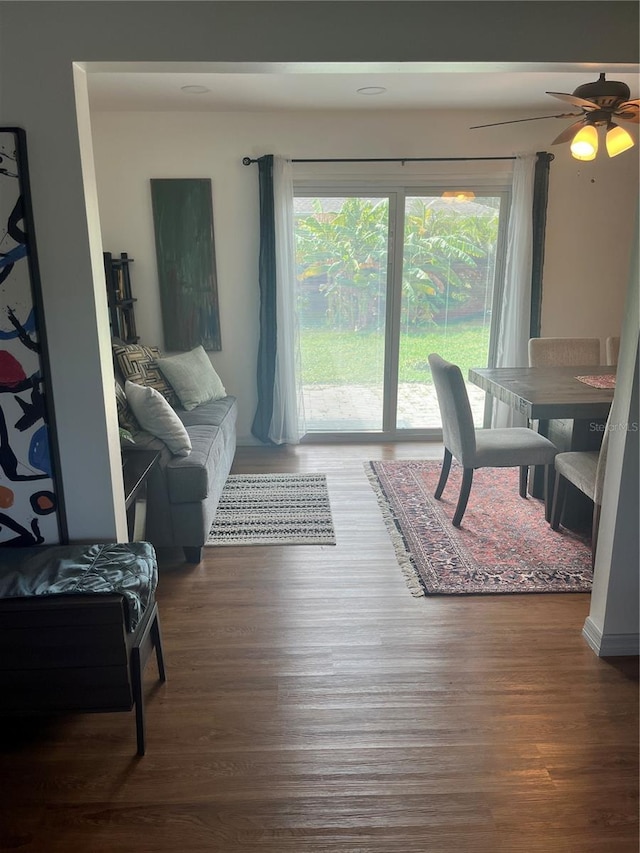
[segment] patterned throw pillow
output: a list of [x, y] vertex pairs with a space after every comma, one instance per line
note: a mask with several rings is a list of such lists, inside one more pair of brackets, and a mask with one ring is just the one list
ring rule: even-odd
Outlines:
[[161, 354], [158, 348], [135, 344], [127, 344], [125, 345], [113, 345], [113, 353], [124, 379], [143, 386], [152, 387], [164, 396], [167, 401], [174, 407], [177, 403], [177, 396], [157, 366], [156, 359], [160, 358]]
[[125, 391], [121, 384], [115, 381], [115, 394], [116, 398], [119, 427], [131, 434], [135, 434], [141, 428], [128, 402]]

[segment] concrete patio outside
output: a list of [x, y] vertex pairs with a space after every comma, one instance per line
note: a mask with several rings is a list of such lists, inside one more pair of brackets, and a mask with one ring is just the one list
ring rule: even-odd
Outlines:
[[[358, 385], [309, 385], [303, 387], [303, 393], [306, 427], [307, 432], [352, 432], [379, 431], [382, 427], [382, 388]], [[397, 425], [399, 429], [441, 429], [441, 422], [435, 389], [432, 384], [412, 383], [400, 383], [398, 390], [398, 410]], [[483, 422], [485, 399], [485, 392], [473, 385], [467, 383], [467, 389], [476, 427], [481, 427]]]

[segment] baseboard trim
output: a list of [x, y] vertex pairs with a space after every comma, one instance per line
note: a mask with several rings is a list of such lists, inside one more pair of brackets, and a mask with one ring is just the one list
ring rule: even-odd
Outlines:
[[640, 633], [603, 635], [591, 618], [587, 616], [582, 633], [588, 644], [596, 653], [600, 657], [640, 655]]

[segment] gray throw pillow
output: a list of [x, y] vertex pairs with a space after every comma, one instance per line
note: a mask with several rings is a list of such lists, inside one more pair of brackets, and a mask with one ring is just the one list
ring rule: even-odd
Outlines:
[[226, 391], [222, 382], [212, 365], [208, 356], [202, 346], [198, 346], [189, 352], [177, 355], [157, 359], [156, 364], [175, 392], [184, 409], [188, 411], [203, 403], [226, 397]]
[[125, 390], [128, 402], [142, 428], [164, 442], [172, 453], [177, 456], [188, 456], [193, 446], [183, 423], [164, 397], [152, 387], [140, 385], [127, 380], [125, 384]]

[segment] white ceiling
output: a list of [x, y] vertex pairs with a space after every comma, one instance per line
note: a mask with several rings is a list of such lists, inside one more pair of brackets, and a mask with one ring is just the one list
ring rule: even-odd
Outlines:
[[[550, 91], [570, 93], [579, 85], [596, 79], [603, 70], [609, 79], [621, 80], [629, 85], [632, 99], [639, 96], [639, 68], [635, 65], [613, 65], [606, 67], [590, 65], [493, 65], [408, 63], [404, 64], [241, 64], [145, 65], [132, 63], [121, 65], [93, 63], [87, 66], [91, 106], [96, 110], [203, 111], [273, 110], [472, 109], [547, 111], [551, 114], [571, 112], [572, 107], [544, 93]], [[359, 95], [356, 89], [370, 86], [383, 87], [387, 90], [379, 95]], [[182, 86], [205, 86], [209, 91], [202, 94], [187, 94]]]

